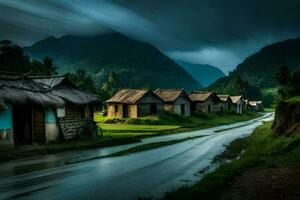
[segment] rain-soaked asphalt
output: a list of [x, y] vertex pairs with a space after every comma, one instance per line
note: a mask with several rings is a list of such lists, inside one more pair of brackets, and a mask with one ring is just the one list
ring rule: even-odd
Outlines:
[[[258, 119], [203, 130], [165, 136], [154, 137], [143, 140], [142, 143], [106, 148], [99, 150], [91, 150], [73, 153], [65, 153], [52, 156], [39, 157], [39, 159], [15, 161], [7, 163], [1, 163], [0, 176], [0, 199], [101, 199], [136, 199], [140, 197], [151, 197], [158, 198], [162, 196], [165, 192], [170, 191], [187, 184], [190, 184], [200, 179], [203, 174], [197, 173], [211, 166], [211, 162], [213, 158], [224, 150], [224, 145], [228, 144], [236, 138], [244, 137], [252, 133], [252, 131], [264, 121], [273, 120], [273, 114], [268, 114], [263, 117]], [[101, 155], [106, 155], [138, 145], [161, 141], [165, 141], [190, 137], [199, 136], [204, 135], [202, 137], [160, 148], [120, 157], [112, 157], [97, 159], [71, 164], [66, 164], [68, 160], [75, 161], [81, 161], [85, 158], [91, 158]], [[27, 166], [34, 166], [35, 170], [27, 171]]]

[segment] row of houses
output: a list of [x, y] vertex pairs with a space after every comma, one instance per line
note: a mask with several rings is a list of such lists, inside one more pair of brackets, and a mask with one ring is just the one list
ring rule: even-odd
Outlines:
[[109, 117], [128, 118], [134, 118], [157, 114], [161, 112], [166, 111], [184, 116], [188, 116], [193, 112], [203, 112], [205, 113], [230, 111], [239, 114], [243, 113], [247, 108], [262, 111], [262, 101], [249, 101], [245, 100], [240, 96], [218, 95], [214, 92], [200, 91], [195, 91], [187, 94], [184, 89], [158, 89], [154, 91], [147, 89], [123, 89], [118, 92], [110, 99], [106, 101], [108, 108], [107, 114]]
[[[69, 79], [67, 75], [47, 76], [31, 76], [27, 74], [18, 74], [14, 73], [0, 72], [0, 145], [8, 145], [15, 146], [27, 144], [44, 144], [62, 139], [69, 140], [77, 137], [82, 127], [94, 125], [94, 112], [100, 104], [98, 96], [83, 91], [76, 87]], [[108, 116], [112, 117], [129, 118], [134, 118], [151, 115], [155, 115], [163, 111], [169, 111], [181, 115], [188, 116], [193, 112], [216, 112], [228, 110], [240, 113], [246, 108], [241, 96], [231, 98], [227, 95], [217, 95], [212, 92], [193, 92], [188, 94], [182, 89], [158, 89], [154, 91], [143, 89], [123, 89], [107, 101], [108, 107]], [[248, 102], [249, 106], [258, 107], [256, 102]]]

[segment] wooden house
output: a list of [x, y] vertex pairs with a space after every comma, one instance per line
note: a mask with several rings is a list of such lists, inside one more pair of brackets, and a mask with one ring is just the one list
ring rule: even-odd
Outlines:
[[78, 136], [78, 129], [87, 123], [93, 123], [93, 111], [98, 102], [98, 97], [80, 90], [74, 85], [71, 82], [66, 75], [52, 76], [31, 76], [20, 74], [0, 72], [0, 79], [0, 144], [18, 145], [31, 144], [45, 144], [52, 141], [55, 141], [61, 138], [67, 139], [71, 139]]
[[229, 95], [216, 95], [219, 97], [220, 101], [220, 111], [223, 112], [231, 111], [232, 109], [232, 101]]
[[190, 116], [190, 111], [191, 101], [189, 98], [188, 94], [182, 89], [158, 89], [154, 91], [155, 94], [161, 98], [164, 102], [164, 110], [170, 112], [180, 115], [186, 116]]
[[155, 93], [150, 90], [146, 89], [123, 89], [118, 92], [110, 99], [106, 101], [108, 108], [107, 115], [108, 117], [127, 118], [134, 118], [147, 116], [152, 115], [156, 115], [163, 111], [163, 107], [164, 103], [162, 99], [158, 97]]
[[189, 98], [190, 98], [192, 102], [191, 109], [194, 112], [202, 112], [207, 113], [216, 112], [220, 112], [220, 100], [216, 93], [214, 92], [198, 91], [194, 91], [189, 94]]
[[263, 109], [263, 105], [262, 101], [248, 101], [248, 108], [255, 111], [262, 111]]
[[242, 96], [230, 96], [230, 97], [232, 101], [232, 111], [238, 114], [242, 114], [246, 109], [246, 100], [245, 102], [242, 98]]

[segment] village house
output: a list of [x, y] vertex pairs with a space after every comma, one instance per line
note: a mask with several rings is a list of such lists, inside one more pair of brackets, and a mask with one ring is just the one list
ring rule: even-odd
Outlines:
[[216, 93], [214, 92], [198, 91], [194, 91], [189, 94], [189, 98], [191, 99], [192, 103], [191, 107], [191, 111], [196, 112], [202, 112], [207, 113], [216, 112], [220, 112], [220, 100]]
[[107, 115], [108, 117], [127, 118], [134, 118], [147, 116], [152, 115], [156, 115], [163, 111], [164, 104], [163, 100], [150, 90], [146, 89], [123, 89], [118, 92], [110, 99], [106, 101], [108, 108]]
[[216, 95], [219, 97], [220, 101], [220, 110], [221, 112], [226, 111], [224, 112], [228, 111], [231, 111], [232, 107], [232, 101], [229, 95]]
[[262, 111], [263, 109], [263, 105], [262, 101], [248, 101], [248, 108], [255, 111]]
[[190, 111], [191, 101], [188, 96], [184, 89], [158, 89], [154, 91], [155, 94], [161, 98], [164, 102], [164, 110], [166, 111], [180, 115], [186, 116], [190, 116]]
[[242, 96], [230, 96], [230, 97], [232, 101], [232, 111], [238, 114], [241, 114], [246, 111], [246, 101], [242, 99]]
[[93, 125], [93, 116], [94, 110], [98, 102], [98, 97], [80, 90], [70, 81], [66, 75], [52, 76], [30, 76], [22, 74], [0, 72], [0, 144], [18, 145], [31, 144], [45, 144], [63, 138], [67, 140], [78, 137], [79, 131], [88, 124]]

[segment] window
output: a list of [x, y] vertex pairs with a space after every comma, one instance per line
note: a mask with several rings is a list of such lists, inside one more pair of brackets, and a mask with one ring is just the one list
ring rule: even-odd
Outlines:
[[64, 117], [65, 117], [65, 108], [57, 108], [57, 117], [61, 118]]

